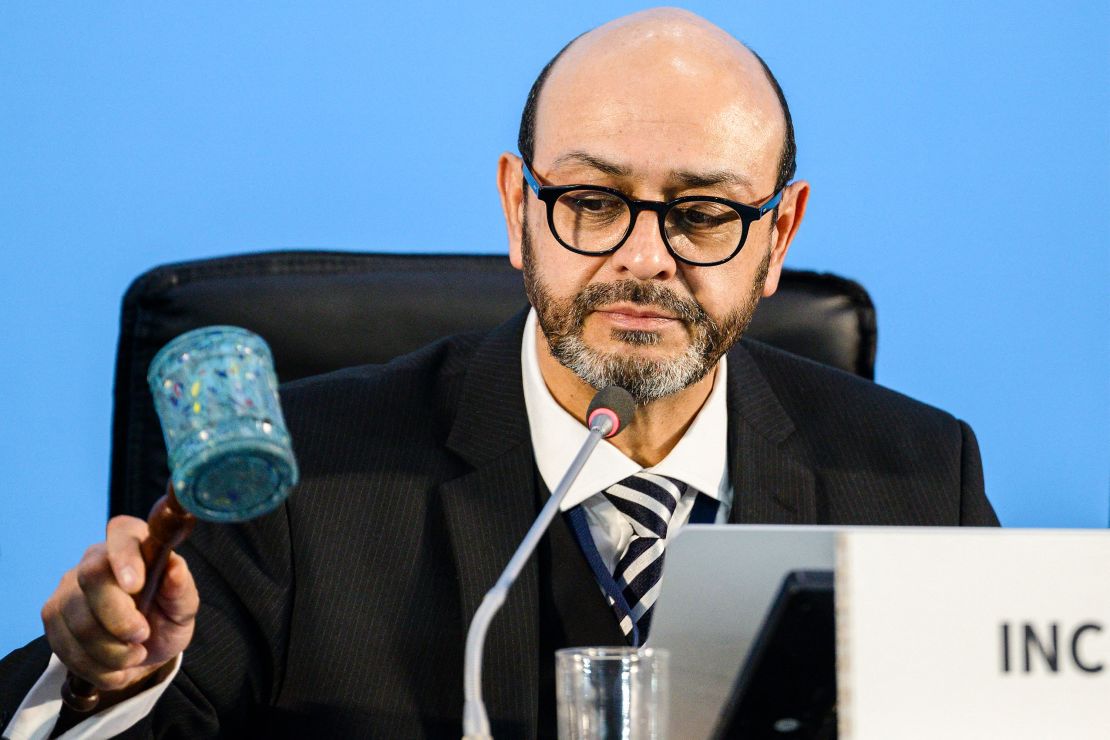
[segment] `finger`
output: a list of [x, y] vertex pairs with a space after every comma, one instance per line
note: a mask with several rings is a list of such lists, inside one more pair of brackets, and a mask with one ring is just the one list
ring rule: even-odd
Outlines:
[[117, 516], [108, 521], [106, 533], [106, 542], [108, 559], [116, 581], [128, 593], [134, 594], [140, 591], [144, 583], [146, 567], [141, 554], [140, 544], [149, 535], [149, 528], [146, 522], [138, 518], [127, 516]]
[[153, 636], [145, 645], [148, 651], [147, 662], [153, 664], [170, 659], [186, 648], [192, 638], [196, 614], [199, 607], [199, 597], [195, 584], [183, 558], [175, 554], [168, 562], [162, 586], [157, 595], [149, 616]]
[[147, 639], [150, 633], [148, 622], [135, 605], [133, 597], [119, 586], [108, 562], [103, 545], [92, 546], [75, 570], [80, 594], [98, 623], [119, 641], [141, 643]]
[[74, 570], [70, 570], [64, 574], [56, 590], [42, 607], [40, 614], [44, 629], [44, 633], [54, 653], [65, 662], [64, 644], [61, 640], [62, 634], [68, 631], [61, 613], [62, 606], [69, 594], [80, 593]]
[[59, 615], [56, 623], [48, 636], [52, 649], [69, 671], [87, 680], [99, 689], [105, 691], [112, 691], [124, 688], [143, 679], [152, 671], [147, 665], [116, 670], [104, 667], [89, 655], [80, 639], [71, 633]]
[[85, 655], [100, 673], [135, 667], [141, 665], [147, 656], [147, 649], [141, 644], [122, 641], [111, 634], [99, 623], [84, 599], [73, 598], [63, 605], [60, 612], [65, 631], [77, 641]]
[[199, 594], [187, 563], [178, 553], [171, 553], [169, 557], [157, 598], [157, 606], [164, 617], [177, 625], [184, 625], [194, 620], [199, 608]]
[[[99, 672], [98, 667], [95, 662], [91, 660], [80, 641], [71, 631], [59, 611], [51, 620], [50, 626], [47, 630], [47, 638], [52, 650], [71, 672], [91, 682]], [[44, 622], [47, 621], [44, 613]]]

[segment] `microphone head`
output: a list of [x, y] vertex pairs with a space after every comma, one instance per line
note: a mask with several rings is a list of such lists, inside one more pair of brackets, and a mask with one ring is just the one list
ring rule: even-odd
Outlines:
[[267, 513], [281, 504], [300, 477], [280, 407], [271, 351], [262, 338], [242, 328], [211, 325], [182, 334], [163, 347], [151, 362], [147, 378], [164, 435], [175, 494], [183, 507], [200, 519], [221, 522], [243, 521]]
[[629, 392], [619, 386], [611, 385], [600, 390], [596, 393], [587, 410], [587, 417], [588, 427], [592, 430], [602, 431], [604, 438], [613, 437], [632, 421], [635, 411], [635, 402]]

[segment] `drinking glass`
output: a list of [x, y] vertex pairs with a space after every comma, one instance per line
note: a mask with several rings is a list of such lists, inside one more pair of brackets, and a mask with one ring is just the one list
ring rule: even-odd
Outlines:
[[660, 649], [620, 647], [565, 648], [556, 652], [556, 678], [559, 740], [656, 740], [665, 739], [668, 721], [668, 652]]

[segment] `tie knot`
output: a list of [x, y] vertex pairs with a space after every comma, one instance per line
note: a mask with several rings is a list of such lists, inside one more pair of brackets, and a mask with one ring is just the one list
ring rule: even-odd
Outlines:
[[620, 511], [630, 519], [637, 536], [646, 537], [665, 538], [670, 520], [687, 487], [679, 480], [643, 471], [619, 481], [604, 491], [606, 498]]

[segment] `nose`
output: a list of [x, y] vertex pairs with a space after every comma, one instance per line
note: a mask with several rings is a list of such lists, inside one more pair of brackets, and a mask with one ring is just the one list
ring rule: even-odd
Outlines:
[[641, 280], [666, 280], [674, 277], [677, 269], [677, 263], [663, 242], [657, 214], [646, 209], [638, 214], [631, 233], [626, 241], [611, 257], [612, 267], [626, 276]]

